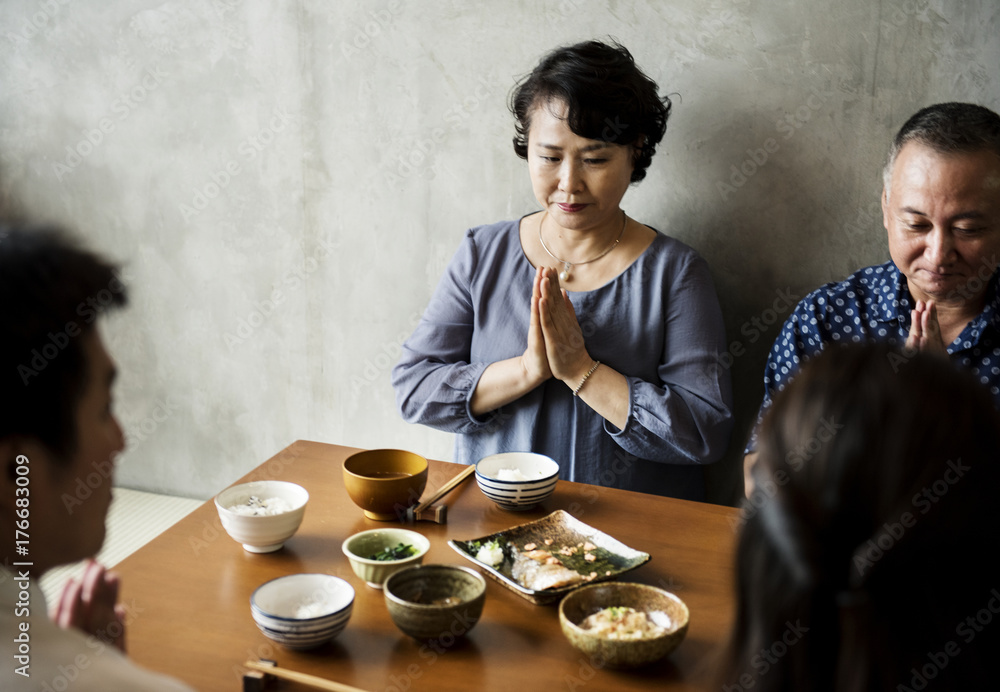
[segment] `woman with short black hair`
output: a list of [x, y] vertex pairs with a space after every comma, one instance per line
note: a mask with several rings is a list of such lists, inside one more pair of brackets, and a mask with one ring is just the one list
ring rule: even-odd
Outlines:
[[619, 205], [630, 184], [642, 180], [666, 126], [671, 105], [623, 46], [590, 41], [551, 51], [516, 89], [509, 102], [515, 118], [514, 152], [527, 160], [532, 187], [542, 211], [468, 231], [392, 375], [403, 419], [457, 433], [456, 461], [467, 464], [502, 451], [535, 451], [556, 459], [564, 479], [694, 499], [705, 496], [701, 465], [717, 460], [726, 449], [732, 424], [730, 381], [717, 356], [726, 349], [721, 315], [707, 265], [691, 248], [629, 217]]

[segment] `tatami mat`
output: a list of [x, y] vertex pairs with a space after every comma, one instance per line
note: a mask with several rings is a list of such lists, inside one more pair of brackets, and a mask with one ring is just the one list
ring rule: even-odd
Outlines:
[[[107, 531], [105, 542], [96, 559], [105, 566], [112, 567], [134, 552], [202, 504], [204, 501], [119, 488], [115, 488], [106, 523]], [[72, 577], [79, 576], [83, 570], [84, 562], [64, 566], [51, 570], [42, 577], [40, 585], [51, 609], [63, 586]]]

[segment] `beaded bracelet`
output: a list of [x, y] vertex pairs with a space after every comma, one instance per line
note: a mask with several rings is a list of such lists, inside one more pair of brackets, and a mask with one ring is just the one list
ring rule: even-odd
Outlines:
[[593, 365], [587, 373], [583, 377], [577, 386], [573, 391], [573, 396], [577, 397], [580, 390], [581, 390], [585, 383], [598, 367], [600, 365], [600, 361], [595, 361]]

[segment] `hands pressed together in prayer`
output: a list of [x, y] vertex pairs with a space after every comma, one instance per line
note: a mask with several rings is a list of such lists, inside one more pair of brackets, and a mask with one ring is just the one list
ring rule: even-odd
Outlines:
[[125, 647], [124, 606], [117, 604], [120, 582], [117, 574], [108, 572], [94, 560], [89, 560], [80, 579], [73, 578], [68, 581], [52, 614], [52, 620], [61, 627], [66, 629], [75, 628], [114, 646], [124, 653]]
[[927, 301], [918, 300], [915, 309], [911, 311], [911, 327], [905, 345], [907, 349], [917, 351], [935, 353], [942, 355], [947, 353], [937, 315], [937, 306], [933, 300]]
[[594, 361], [586, 350], [583, 333], [573, 307], [565, 291], [560, 286], [557, 271], [548, 267], [538, 267], [533, 283], [531, 305], [531, 314], [526, 351], [522, 356], [522, 367], [529, 378], [539, 384], [553, 376], [574, 388], [594, 365]]
[[[605, 364], [595, 368], [596, 362], [587, 351], [583, 331], [567, 294], [560, 286], [557, 272], [553, 268], [540, 266], [536, 271], [532, 289], [531, 309], [526, 348], [521, 356], [493, 363], [483, 373], [471, 398], [470, 409], [474, 415], [483, 415], [523, 396], [552, 378], [562, 381], [573, 391], [579, 390], [579, 398], [618, 429], [623, 429], [628, 419], [629, 403], [629, 386], [626, 377]], [[586, 377], [586, 386], [580, 387]]]
[[[911, 312], [911, 325], [905, 345], [906, 350], [938, 354], [946, 357], [947, 353], [938, 318], [936, 302], [932, 300], [925, 301], [918, 300], [915, 308]], [[752, 472], [757, 458], [757, 452], [750, 452], [744, 456], [744, 483], [746, 497], [750, 496], [754, 487]]]

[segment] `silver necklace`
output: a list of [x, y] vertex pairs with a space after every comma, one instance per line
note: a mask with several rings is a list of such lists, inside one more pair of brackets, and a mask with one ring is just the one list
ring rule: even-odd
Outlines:
[[628, 216], [623, 211], [623, 224], [618, 236], [609, 247], [596, 256], [588, 260], [574, 263], [560, 258], [553, 254], [546, 245], [542, 235], [542, 229], [547, 216], [547, 209], [539, 225], [538, 237], [543, 248], [550, 257], [563, 265], [563, 269], [559, 273], [560, 281], [565, 282], [570, 280], [570, 272], [575, 265], [582, 265], [591, 263], [602, 258], [614, 249], [620, 242], [627, 224]]

